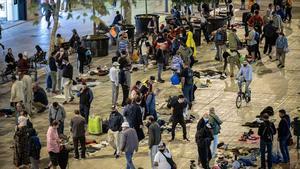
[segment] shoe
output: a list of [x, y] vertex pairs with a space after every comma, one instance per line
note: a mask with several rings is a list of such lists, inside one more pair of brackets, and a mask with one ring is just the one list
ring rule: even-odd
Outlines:
[[286, 66], [282, 65], [278, 68], [284, 68]]
[[115, 149], [114, 156], [118, 155], [117, 154], [117, 151]]
[[84, 156], [82, 156], [81, 159], [84, 160], [87, 158]]
[[160, 83], [164, 83], [165, 81], [166, 80], [159, 79], [158, 82]]
[[117, 154], [115, 156], [116, 160], [117, 159], [121, 156]]
[[277, 67], [280, 68], [281, 66], [281, 64], [278, 64]]
[[65, 101], [62, 103], [64, 105], [68, 103], [69, 102]]
[[69, 102], [72, 102], [74, 100], [74, 96], [73, 98], [72, 96]]
[[191, 141], [187, 138], [185, 138], [182, 140], [189, 142]]

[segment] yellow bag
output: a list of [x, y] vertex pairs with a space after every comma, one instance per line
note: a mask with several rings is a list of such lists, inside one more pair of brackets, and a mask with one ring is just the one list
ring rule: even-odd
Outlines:
[[137, 63], [139, 60], [139, 55], [137, 50], [134, 50], [131, 58], [134, 63]]

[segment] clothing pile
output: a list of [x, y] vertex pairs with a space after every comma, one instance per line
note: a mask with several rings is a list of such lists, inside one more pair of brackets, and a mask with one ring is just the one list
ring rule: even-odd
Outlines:
[[102, 149], [108, 146], [110, 144], [106, 141], [103, 141], [99, 143], [98, 143], [94, 140], [87, 140], [86, 143], [86, 152], [88, 156], [92, 156], [96, 153], [100, 151]]
[[252, 128], [259, 128], [260, 124], [264, 122], [259, 118], [257, 118], [252, 122], [247, 122], [241, 126], [244, 126]]
[[108, 70], [107, 66], [102, 66], [104, 67], [101, 66], [99, 66], [95, 69], [97, 70], [91, 70], [88, 72], [91, 76], [96, 75], [100, 76], [104, 76], [108, 74], [109, 74], [109, 68]]
[[253, 132], [251, 128], [249, 131], [250, 132], [244, 132], [240, 139], [238, 140], [240, 141], [248, 143], [253, 144], [259, 143], [260, 137]]
[[200, 77], [206, 77], [210, 79], [219, 79], [222, 74], [222, 73], [221, 71], [217, 71], [208, 69], [206, 70], [202, 70], [198, 71], [200, 72]]

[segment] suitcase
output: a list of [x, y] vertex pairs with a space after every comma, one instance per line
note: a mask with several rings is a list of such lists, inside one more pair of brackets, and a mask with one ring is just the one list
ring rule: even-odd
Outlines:
[[101, 116], [91, 116], [89, 117], [88, 126], [88, 132], [91, 134], [101, 134], [102, 132], [102, 121], [100, 117]]

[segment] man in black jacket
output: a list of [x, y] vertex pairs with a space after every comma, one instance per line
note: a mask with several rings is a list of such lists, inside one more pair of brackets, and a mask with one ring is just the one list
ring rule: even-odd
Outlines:
[[184, 109], [186, 109], [187, 105], [187, 104], [183, 95], [179, 95], [178, 98], [178, 99], [172, 106], [171, 104], [171, 109], [173, 113], [171, 119], [172, 117], [172, 137], [170, 141], [173, 141], [175, 138], [175, 133], [176, 125], [179, 123], [181, 126], [183, 130], [183, 139], [187, 141], [189, 141], [188, 137], [187, 139], [186, 124], [184, 118], [183, 112], [184, 114]]
[[82, 46], [84, 45], [80, 45], [80, 46], [77, 51], [78, 55], [79, 67], [79, 73], [82, 74], [84, 73], [84, 64], [86, 61], [86, 49]]
[[55, 52], [53, 52], [49, 58], [49, 64], [50, 74], [52, 85], [52, 93], [55, 93], [53, 94], [57, 93], [56, 91], [57, 75], [57, 70], [56, 59], [54, 58]]
[[88, 87], [87, 88], [87, 84], [84, 82], [82, 82], [82, 84], [83, 88], [81, 88], [79, 93], [78, 94], [79, 98], [80, 96], [80, 105], [79, 107], [81, 116], [85, 118], [86, 124], [88, 124], [89, 115], [90, 109], [91, 104], [93, 100], [93, 94], [92, 90]]
[[64, 91], [65, 101], [62, 103], [65, 104], [69, 101], [70, 102], [71, 102], [75, 99], [74, 98], [72, 94], [73, 76], [73, 67], [69, 61], [67, 60], [63, 60], [63, 61], [65, 65], [64, 65], [62, 77], [63, 77]]
[[278, 140], [280, 145], [280, 149], [283, 159], [283, 163], [288, 163], [290, 160], [288, 145], [289, 141], [292, 136], [290, 130], [290, 117], [287, 115], [285, 110], [284, 109], [280, 109], [282, 110], [279, 110], [279, 115], [281, 119], [279, 123], [278, 130]]
[[47, 95], [44, 89], [39, 86], [38, 85], [37, 83], [34, 87], [33, 85], [33, 92], [34, 96], [32, 105], [37, 109], [37, 113], [41, 113], [45, 111], [48, 104], [48, 100]]
[[156, 154], [158, 151], [158, 146], [161, 141], [161, 134], [160, 125], [156, 122], [154, 117], [153, 116], [149, 116], [148, 118], [150, 125], [148, 131], [149, 135], [149, 139], [148, 143], [150, 151], [151, 165], [153, 169], [154, 167], [154, 158]]
[[260, 144], [261, 162], [261, 168], [264, 169], [266, 168], [266, 162], [265, 158], [266, 150], [267, 148], [267, 156], [268, 162], [267, 160], [268, 165], [268, 169], [271, 169], [272, 167], [272, 148], [273, 138], [276, 133], [276, 129], [275, 128], [274, 123], [270, 122], [269, 119], [269, 115], [265, 113], [266, 114], [263, 114], [262, 118], [264, 122], [261, 124], [258, 130], [258, 134], [260, 137]]
[[117, 159], [119, 157], [121, 152], [120, 149], [120, 140], [122, 128], [121, 126], [124, 121], [123, 116], [119, 113], [117, 109], [114, 109], [111, 113], [109, 117], [109, 124], [108, 137], [108, 141], [110, 144], [115, 150], [114, 154]]
[[265, 37], [265, 42], [264, 49], [263, 53], [268, 55], [271, 60], [272, 58], [271, 54], [272, 50], [272, 46], [274, 46], [277, 38], [278, 36], [277, 32], [276, 34], [276, 29], [273, 25], [273, 21], [271, 21], [273, 20], [269, 21], [269, 23], [264, 26], [263, 31], [263, 37]]

